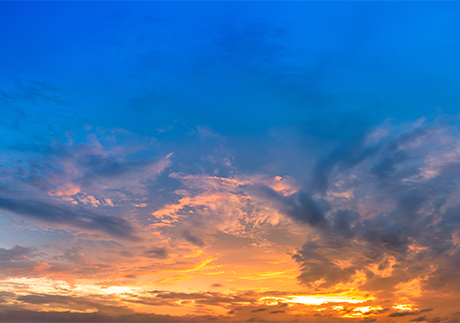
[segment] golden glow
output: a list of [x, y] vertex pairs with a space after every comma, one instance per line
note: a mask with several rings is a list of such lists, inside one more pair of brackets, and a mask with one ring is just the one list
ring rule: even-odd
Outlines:
[[[391, 276], [393, 269], [393, 267], [396, 263], [396, 259], [393, 257], [386, 257], [383, 261], [383, 262], [379, 264], [375, 264], [371, 266], [366, 267], [376, 275], [382, 277], [387, 277]], [[386, 261], [387, 265], [381, 271], [379, 268], [379, 266]]]
[[[304, 294], [307, 288], [298, 284], [297, 278], [303, 271], [292, 257], [296, 253], [300, 255], [299, 249], [305, 241], [305, 227], [292, 228], [290, 220], [262, 203], [249, 193], [235, 195], [233, 191], [241, 186], [259, 182], [272, 188], [285, 195], [296, 191], [296, 187], [286, 179], [248, 178], [230, 179], [199, 175], [190, 175], [182, 178], [184, 185], [203, 193], [197, 195], [177, 190], [180, 197], [177, 203], [169, 204], [158, 210], [144, 209], [151, 215], [150, 222], [143, 233], [146, 244], [141, 246], [129, 242], [119, 248], [128, 250], [121, 259], [113, 250], [107, 251], [102, 259], [99, 248], [79, 248], [77, 256], [66, 258], [65, 263], [75, 275], [53, 271], [53, 259], [39, 260], [23, 255], [24, 261], [33, 261], [33, 271], [38, 278], [9, 281], [10, 287], [6, 288], [0, 280], [0, 290], [7, 290], [18, 295], [37, 294], [59, 295], [58, 291], [64, 291], [66, 297], [74, 297], [76, 301], [64, 304], [21, 304], [30, 309], [79, 313], [99, 311], [133, 311], [137, 313], [146, 313], [182, 315], [221, 315], [239, 320], [249, 314], [262, 318], [275, 317], [280, 321], [292, 321], [296, 315], [309, 316], [298, 320], [314, 320], [318, 317], [335, 319], [342, 318], [358, 319], [380, 315], [387, 317], [389, 313], [375, 302], [378, 294], [363, 288], [364, 284], [373, 282], [374, 277], [379, 278], [391, 277], [399, 264], [395, 257], [384, 253], [375, 263], [368, 263], [348, 276], [332, 285], [325, 275], [309, 282], [308, 289], [316, 294]], [[393, 309], [399, 311], [417, 310], [411, 303], [411, 297], [420, 296], [422, 276], [415, 279], [397, 284], [393, 292], [397, 297]], [[204, 245], [198, 246], [181, 238], [181, 223], [194, 213], [199, 209], [203, 218], [208, 217], [212, 226], [189, 232], [203, 238]], [[319, 254], [342, 270], [355, 266], [358, 260], [353, 249], [341, 253]], [[145, 256], [144, 249], [156, 247], [167, 249], [167, 258], [152, 258]], [[146, 209], [147, 205], [140, 200], [129, 206]], [[257, 211], [247, 214], [245, 210], [251, 202]], [[421, 250], [415, 243], [411, 243], [411, 255]], [[79, 274], [79, 267], [95, 273], [94, 277], [84, 272]], [[83, 299], [90, 299], [94, 305], [77, 303]], [[310, 240], [320, 240], [319, 236], [310, 231]], [[14, 298], [8, 298], [5, 304], [14, 304]], [[65, 194], [55, 193], [55, 197], [66, 198]], [[268, 234], [278, 237], [272, 240], [267, 239]], [[76, 191], [74, 187], [65, 187], [71, 192]], [[267, 311], [266, 306], [278, 306]], [[98, 304], [110, 307], [100, 309]], [[342, 199], [348, 196], [335, 194]], [[362, 247], [355, 241], [357, 250]], [[84, 196], [91, 201], [91, 195]], [[176, 233], [180, 238], [174, 241]]]
[[371, 314], [375, 314], [376, 310], [377, 311], [383, 310], [381, 306], [360, 306], [362, 307], [357, 307], [353, 309], [352, 313], [347, 313], [343, 315], [342, 316], [342, 317], [347, 318], [354, 318], [365, 317]]
[[128, 288], [130, 287], [114, 286], [110, 286], [110, 287], [101, 289], [106, 293], [109, 294], [130, 293], [134, 292], [139, 289]]
[[267, 305], [276, 305], [279, 303], [294, 303], [308, 305], [320, 305], [330, 303], [348, 303], [355, 304], [362, 303], [369, 300], [374, 298], [363, 298], [342, 296], [326, 295], [310, 295], [306, 296], [294, 295], [293, 296], [279, 297], [264, 297], [259, 299]]
[[397, 303], [391, 307], [394, 309], [404, 311], [410, 311], [414, 310], [413, 305], [411, 304], [397, 304]]
[[403, 295], [407, 297], [416, 297], [420, 296], [422, 289], [421, 284], [421, 280], [422, 279], [418, 278], [412, 280], [408, 282], [402, 282], [395, 286], [395, 290], [396, 288], [397, 290], [396, 294], [401, 295], [399, 296]]
[[245, 277], [241, 277], [241, 279], [254, 280], [261, 280], [270, 279], [276, 276], [277, 277], [283, 277], [294, 278], [296, 277], [296, 273], [289, 275], [285, 273], [289, 272], [290, 271], [284, 271], [280, 272], [271, 272], [260, 274], [253, 275]]
[[342, 317], [347, 318], [353, 318], [364, 317], [363, 313], [359, 313], [361, 312], [357, 313], [349, 313], [342, 315]]
[[380, 306], [364, 306], [362, 307], [358, 307], [353, 309], [354, 312], [369, 313], [367, 312], [382, 310], [382, 307]]

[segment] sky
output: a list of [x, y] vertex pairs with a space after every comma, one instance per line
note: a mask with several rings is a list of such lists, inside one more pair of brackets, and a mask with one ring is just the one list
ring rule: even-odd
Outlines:
[[1, 1], [0, 14], [0, 322], [460, 322], [460, 41], [460, 2], [398, 1], [249, 1], [29, 2]]

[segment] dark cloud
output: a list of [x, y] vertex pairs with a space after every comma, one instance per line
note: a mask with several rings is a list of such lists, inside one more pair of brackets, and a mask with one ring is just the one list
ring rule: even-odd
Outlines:
[[297, 221], [309, 224], [313, 226], [320, 226], [328, 224], [324, 213], [329, 210], [329, 204], [324, 200], [315, 200], [307, 193], [302, 191], [289, 196], [284, 196], [270, 188], [265, 186], [258, 186], [260, 187], [255, 187], [256, 193], [267, 199], [273, 203], [275, 207], [293, 219]]
[[195, 235], [193, 235], [188, 231], [187, 230], [183, 232], [183, 235], [184, 239], [194, 245], [201, 247], [203, 247], [205, 244], [202, 239]]
[[[166, 157], [157, 157], [139, 158], [133, 155], [139, 150], [147, 150], [151, 145], [151, 141], [147, 138], [118, 129], [106, 130], [101, 130], [98, 137], [91, 133], [87, 142], [73, 143], [71, 135], [67, 134], [47, 140], [37, 140], [21, 142], [14, 142], [9, 145], [12, 162], [4, 165], [3, 180], [8, 183], [8, 189], [17, 196], [18, 192], [27, 190], [34, 198], [38, 198], [36, 188], [49, 195], [61, 197], [62, 191], [65, 187], [74, 187], [73, 191], [68, 191], [73, 197], [74, 201], [79, 203], [88, 204], [96, 198], [96, 204], [113, 206], [112, 201], [116, 206], [116, 199], [122, 197], [123, 202], [130, 198], [135, 200], [147, 196], [149, 191], [148, 187], [161, 172], [166, 165], [161, 163]], [[70, 200], [67, 195], [64, 199]]]
[[122, 255], [124, 257], [128, 257], [130, 258], [135, 256], [136, 255], [128, 251], [124, 250], [122, 250], [121, 252], [120, 250], [120, 255]]
[[425, 315], [409, 320], [411, 322], [415, 322], [426, 321], [426, 315]]
[[[291, 218], [310, 225], [315, 229], [318, 239], [306, 243], [293, 257], [301, 264], [302, 273], [298, 280], [307, 285], [322, 280], [321, 288], [329, 287], [337, 283], [348, 281], [358, 271], [374, 263], [381, 271], [389, 265], [385, 257], [394, 257], [398, 263], [393, 268], [391, 277], [379, 277], [367, 271], [367, 281], [359, 288], [370, 291], [387, 290], [398, 283], [410, 281], [419, 275], [418, 271], [428, 267], [431, 260], [441, 265], [428, 275], [428, 279], [421, 281], [425, 289], [455, 289], [459, 277], [455, 269], [460, 263], [460, 255], [453, 244], [454, 235], [460, 231], [460, 208], [450, 198], [455, 194], [460, 176], [460, 160], [453, 158], [447, 162], [440, 160], [431, 165], [437, 155], [447, 154], [456, 146], [455, 131], [444, 127], [444, 121], [438, 120], [415, 127], [388, 133], [375, 140], [369, 140], [372, 134], [365, 131], [349, 138], [328, 156], [321, 158], [313, 170], [313, 180], [304, 186], [304, 192], [314, 192], [314, 196], [302, 192], [289, 196], [283, 196], [267, 187], [257, 188], [258, 192], [279, 210]], [[407, 256], [411, 251], [410, 246], [415, 243], [423, 247], [414, 260], [407, 260]], [[373, 207], [367, 209], [368, 214], [360, 214], [356, 206], [366, 201]], [[348, 191], [346, 199], [335, 198], [338, 186], [339, 192]], [[337, 264], [338, 258], [349, 263], [344, 269]], [[436, 166], [433, 176], [426, 176], [426, 170]], [[442, 141], [451, 142], [453, 146], [441, 145]]]
[[21, 276], [26, 275], [31, 273], [36, 265], [37, 265], [37, 261], [31, 260], [35, 255], [33, 249], [19, 246], [14, 247], [10, 249], [0, 248], [0, 274], [7, 276]]
[[432, 311], [434, 309], [432, 308], [426, 308], [428, 309], [424, 309], [417, 311], [412, 311], [396, 312], [389, 314], [389, 317], [401, 317], [405, 316], [416, 315], [426, 312]]
[[363, 219], [356, 233], [365, 241], [373, 245], [377, 248], [381, 248], [389, 250], [397, 251], [402, 253], [406, 252], [408, 248], [410, 232], [409, 233], [410, 228], [399, 221], [396, 221], [390, 216], [379, 214], [370, 219]]
[[37, 305], [52, 304], [57, 304], [70, 306], [71, 305], [81, 305], [87, 308], [92, 308], [96, 309], [101, 312], [106, 313], [132, 313], [133, 311], [124, 306], [115, 305], [107, 305], [108, 302], [103, 300], [100, 302], [81, 297], [76, 297], [60, 295], [38, 294], [30, 294], [17, 297], [17, 301], [24, 303]]
[[261, 318], [256, 317], [252, 317], [248, 319], [247, 318], [246, 322], [257, 322], [255, 321], [263, 322], [264, 320], [259, 319]]
[[270, 314], [278, 314], [285, 313], [285, 311], [283, 310], [277, 310], [275, 311], [271, 311]]
[[357, 139], [357, 141], [340, 147], [329, 156], [318, 161], [312, 172], [312, 179], [309, 187], [312, 192], [322, 195], [326, 194], [328, 189], [331, 175], [336, 171], [346, 171], [356, 166], [377, 152], [378, 147], [365, 147], [363, 143], [363, 137]]
[[[58, 312], [54, 311], [36, 311], [21, 309], [13, 310], [9, 309], [9, 310], [0, 311], [0, 322], [185, 322], [191, 322], [197, 320], [206, 320], [208, 316], [195, 316], [189, 317], [166, 315], [161, 315], [144, 313], [128, 314], [117, 313], [115, 314], [109, 312], [107, 313], [102, 312], [88, 313], [72, 313], [69, 311]], [[117, 310], [114, 306], [112, 310]]]
[[360, 219], [360, 215], [356, 212], [348, 210], [338, 210], [333, 216], [333, 225], [332, 227], [333, 231], [337, 232], [346, 238], [353, 238], [354, 234], [354, 228], [352, 228], [352, 224], [356, 222], [356, 221]]
[[250, 312], [254, 313], [259, 312], [266, 311], [269, 309], [265, 308], [261, 308], [253, 310]]
[[51, 158], [59, 157], [60, 158], [67, 157], [71, 157], [72, 153], [67, 146], [58, 142], [56, 142], [50, 145], [45, 145], [37, 143], [18, 143], [13, 146], [9, 147], [9, 149], [20, 152], [31, 154], [35, 154], [46, 157]]
[[58, 88], [51, 83], [41, 81], [33, 80], [16, 79], [15, 78], [16, 85], [16, 89], [12, 92], [8, 93], [4, 91], [0, 91], [0, 97], [8, 101], [17, 102], [23, 102], [36, 104], [51, 103], [55, 103], [61, 105], [67, 105], [70, 103], [62, 97], [62, 90]]
[[73, 263], [78, 264], [84, 264], [86, 261], [85, 257], [82, 252], [81, 248], [73, 247], [72, 248], [64, 250], [64, 252], [62, 258]]
[[168, 257], [168, 253], [166, 249], [164, 248], [151, 248], [153, 249], [146, 250], [143, 255], [146, 257], [160, 259], [165, 259]]
[[[330, 248], [324, 248], [313, 241], [309, 241], [294, 255], [294, 259], [301, 264], [301, 269], [303, 272], [298, 278], [303, 284], [311, 284], [322, 279], [325, 280], [319, 285], [322, 287], [327, 287], [342, 281], [348, 281], [356, 272], [357, 268], [353, 266], [343, 269], [327, 257], [330, 257]], [[341, 248], [341, 245], [335, 245], [336, 252], [340, 252]], [[346, 250], [344, 245], [342, 250]]]
[[147, 167], [152, 165], [157, 161], [155, 160], [146, 159], [134, 161], [126, 161], [119, 157], [115, 156], [104, 156], [92, 154], [87, 154], [78, 158], [77, 163], [84, 168], [85, 174], [85, 179], [93, 179], [107, 177], [114, 177], [123, 175], [132, 172], [140, 172]]
[[33, 249], [19, 246], [15, 245], [13, 248], [9, 249], [0, 248], [0, 263], [4, 263], [8, 262], [25, 260], [29, 256], [33, 253]]
[[227, 304], [225, 305], [237, 304], [243, 302], [255, 302], [258, 300], [251, 294], [246, 296], [245, 293], [240, 293], [232, 295], [228, 295], [221, 293], [214, 292], [196, 293], [183, 293], [160, 291], [151, 291], [150, 293], [155, 295], [154, 299], [166, 300], [170, 303], [173, 303], [178, 300], [192, 300], [196, 303], [200, 304], [213, 305], [218, 305]]
[[136, 239], [133, 228], [126, 220], [112, 216], [103, 215], [82, 207], [74, 205], [69, 205], [62, 203], [51, 204], [43, 201], [30, 199], [24, 200], [18, 200], [6, 197], [0, 197], [0, 209], [33, 219], [52, 224], [64, 224], [93, 231], [93, 230], [105, 233], [115, 237], [132, 239]]
[[[435, 255], [434, 260], [435, 258], [439, 267], [435, 271], [431, 273], [426, 281], [424, 281], [423, 285], [426, 290], [430, 290], [441, 291], [441, 290], [448, 291], [455, 289], [460, 288], [460, 274], [458, 270], [460, 263], [460, 251], [449, 241], [445, 243], [439, 242], [434, 239], [433, 243], [436, 249], [432, 251]], [[443, 253], [439, 254], [439, 243], [446, 246], [442, 248]], [[453, 248], [456, 251], [452, 251]]]
[[0, 291], [0, 304], [3, 303], [4, 303], [16, 297], [16, 294], [11, 292]]

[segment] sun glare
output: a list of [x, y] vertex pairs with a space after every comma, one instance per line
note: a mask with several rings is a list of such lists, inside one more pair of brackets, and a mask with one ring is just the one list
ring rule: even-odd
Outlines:
[[279, 303], [294, 303], [308, 305], [320, 305], [330, 303], [347, 303], [356, 304], [361, 303], [370, 300], [374, 298], [365, 298], [351, 297], [341, 296], [319, 295], [310, 295], [306, 296], [296, 295], [291, 296], [281, 297], [264, 297], [259, 299], [267, 305], [276, 305]]
[[396, 304], [391, 307], [394, 309], [395, 309], [403, 311], [411, 311], [413, 310], [412, 306], [414, 305], [411, 304]]

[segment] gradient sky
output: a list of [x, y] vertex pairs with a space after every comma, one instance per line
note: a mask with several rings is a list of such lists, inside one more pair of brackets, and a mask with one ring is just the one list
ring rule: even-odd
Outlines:
[[229, 322], [379, 321], [384, 322], [460, 322], [460, 2], [165, 2], [100, 2], [0, 2], [0, 322], [26, 321]]

